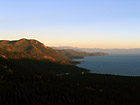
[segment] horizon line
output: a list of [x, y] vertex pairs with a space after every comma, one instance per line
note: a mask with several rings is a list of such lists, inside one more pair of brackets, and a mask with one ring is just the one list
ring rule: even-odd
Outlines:
[[77, 48], [90, 49], [127, 49], [125, 50], [130, 49], [140, 49], [140, 48], [96, 48], [92, 47], [94, 48], [90, 47], [81, 47], [69, 46], [49, 46], [52, 47], [64, 47]]

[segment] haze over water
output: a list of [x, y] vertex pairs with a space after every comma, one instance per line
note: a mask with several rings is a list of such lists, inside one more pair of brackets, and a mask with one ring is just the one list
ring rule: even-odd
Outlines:
[[108, 74], [120, 75], [131, 76], [140, 76], [140, 55], [128, 55], [130, 56], [126, 55], [111, 55], [107, 56], [92, 56], [86, 57], [83, 59], [74, 59], [77, 61], [87, 61], [77, 65], [79, 67], [85, 68], [90, 70], [91, 73], [95, 73]]

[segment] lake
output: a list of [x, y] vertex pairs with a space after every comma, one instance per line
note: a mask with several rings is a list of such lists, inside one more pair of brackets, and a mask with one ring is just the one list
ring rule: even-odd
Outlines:
[[108, 74], [120, 75], [129, 76], [140, 76], [140, 56], [136, 56], [130, 55], [131, 56], [117, 55], [111, 55], [107, 56], [90, 56], [86, 57], [83, 59], [74, 59], [74, 61], [87, 61], [85, 62], [80, 63], [82, 64], [77, 64], [78, 67], [80, 67], [84, 68], [89, 69], [91, 73], [95, 73]]

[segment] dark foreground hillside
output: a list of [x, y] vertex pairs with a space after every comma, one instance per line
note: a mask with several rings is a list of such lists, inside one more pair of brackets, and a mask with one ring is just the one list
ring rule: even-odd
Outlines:
[[102, 75], [86, 73], [89, 71], [84, 69], [76, 67], [77, 66], [59, 64], [52, 62], [32, 60], [31, 59], [11, 60], [0, 59], [0, 105], [138, 105], [140, 102], [139, 98], [140, 96], [140, 78], [138, 77], [124, 77], [120, 76]]
[[27, 77], [18, 77], [14, 75], [10, 76], [8, 76], [0, 80], [0, 105], [139, 105], [140, 101], [139, 99], [140, 95], [140, 78], [125, 77], [115, 76], [106, 75], [88, 74], [84, 74], [86, 75], [64, 76], [51, 76], [51, 75], [39, 77], [34, 78], [29, 76]]

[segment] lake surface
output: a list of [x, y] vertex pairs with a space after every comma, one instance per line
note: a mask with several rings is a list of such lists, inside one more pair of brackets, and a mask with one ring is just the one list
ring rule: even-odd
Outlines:
[[89, 69], [91, 73], [95, 73], [108, 74], [123, 75], [128, 76], [140, 76], [140, 56], [132, 56], [134, 55], [128, 56], [114, 55], [111, 55], [107, 56], [92, 56], [86, 57], [83, 59], [73, 59], [76, 61], [87, 61], [85, 62], [80, 63], [82, 64], [77, 64], [78, 67], [80, 67], [84, 68]]

